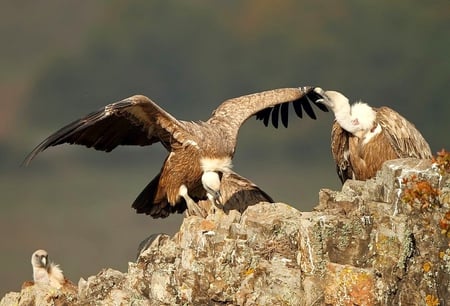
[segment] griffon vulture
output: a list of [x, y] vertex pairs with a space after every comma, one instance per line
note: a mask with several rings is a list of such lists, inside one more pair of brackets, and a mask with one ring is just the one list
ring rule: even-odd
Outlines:
[[[236, 210], [241, 213], [249, 206], [255, 205], [260, 202], [268, 202], [273, 203], [274, 201], [270, 196], [249, 180], [232, 171], [223, 173], [219, 190], [221, 196], [221, 200], [219, 204], [220, 208], [225, 212], [232, 210]], [[217, 206], [214, 202], [209, 199], [201, 200], [197, 202], [198, 211], [197, 215], [205, 218], [208, 214], [213, 213]], [[194, 205], [195, 201], [185, 194], [184, 198], [188, 200], [190, 205]]]
[[374, 108], [363, 102], [356, 102], [351, 106], [347, 97], [336, 91], [325, 91], [320, 88], [315, 88], [313, 92], [321, 96], [317, 101], [331, 108], [335, 115], [335, 121], [332, 128], [331, 139], [331, 148], [338, 175], [342, 183], [349, 179], [365, 180], [374, 177], [385, 161], [393, 159], [409, 157], [423, 159], [430, 159], [432, 155], [429, 145], [415, 126], [398, 113], [390, 108], [386, 107]]
[[305, 94], [310, 92], [314, 97], [313, 87], [304, 87], [300, 88], [285, 88], [266, 91], [243, 96], [224, 101], [213, 113], [207, 121], [179, 121], [144, 95], [136, 95], [108, 105], [103, 108], [69, 124], [48, 137], [33, 150], [24, 161], [25, 166], [40, 152], [50, 147], [65, 143], [82, 145], [103, 151], [109, 152], [119, 145], [137, 145], [144, 146], [159, 142], [166, 148], [169, 153], [159, 173], [144, 189], [131, 206], [139, 213], [148, 214], [155, 218], [165, 217], [174, 212], [182, 212], [187, 208], [190, 213], [200, 214], [199, 208], [191, 203], [208, 198], [214, 203], [221, 204], [220, 181], [223, 174], [230, 172], [239, 129], [246, 120], [254, 115], [266, 125], [272, 115], [272, 125], [278, 128], [278, 117], [280, 113], [283, 125], [287, 127], [289, 103], [293, 104], [296, 113], [300, 118], [304, 110], [312, 119], [317, 118], [310, 104], [314, 104], [323, 111], [328, 111], [323, 105], [310, 100]]
[[59, 266], [49, 261], [48, 257], [48, 253], [44, 250], [38, 250], [33, 253], [31, 258], [31, 262], [33, 269], [33, 276], [34, 284], [45, 284], [55, 288], [60, 289], [64, 285], [66, 281], [62, 272]]

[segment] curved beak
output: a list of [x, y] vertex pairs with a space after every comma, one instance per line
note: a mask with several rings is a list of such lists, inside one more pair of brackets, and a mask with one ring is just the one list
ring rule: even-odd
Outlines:
[[215, 191], [217, 192], [214, 192], [212, 196], [214, 203], [214, 204], [219, 205], [223, 205], [223, 201], [220, 191]]
[[330, 107], [332, 106], [326, 93], [323, 89], [319, 87], [315, 87], [313, 90], [314, 93], [317, 94], [320, 98], [315, 100], [316, 103], [320, 103], [326, 106]]
[[322, 96], [323, 94], [324, 96], [325, 92], [322, 88], [318, 87], [315, 87], [313, 91], [318, 94]]
[[43, 267], [47, 267], [47, 257], [45, 256], [41, 256], [40, 261], [43, 266]]

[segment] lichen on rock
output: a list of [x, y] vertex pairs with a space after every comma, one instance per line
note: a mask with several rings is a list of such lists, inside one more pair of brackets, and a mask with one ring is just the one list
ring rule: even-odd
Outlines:
[[[108, 269], [79, 282], [77, 294], [72, 297], [73, 304], [109, 305], [114, 302], [129, 305], [395, 305], [445, 305], [450, 299], [450, 238], [442, 228], [442, 222], [450, 208], [448, 197], [442, 195], [450, 188], [449, 174], [438, 173], [429, 161], [405, 159], [386, 162], [376, 178], [364, 182], [348, 180], [339, 192], [323, 188], [319, 194], [319, 203], [312, 212], [302, 212], [284, 203], [261, 203], [248, 207], [242, 214], [233, 210], [227, 212], [219, 211], [204, 218], [193, 216], [184, 219], [179, 231], [172, 237], [163, 234], [155, 235], [142, 251], [136, 261], [130, 262], [126, 273]], [[440, 192], [438, 205], [425, 207], [404, 201], [405, 188], [404, 179], [412, 175], [419, 177]], [[19, 293], [9, 293], [3, 299], [0, 305], [18, 304], [30, 296], [31, 289], [26, 288]], [[61, 299], [65, 292], [56, 292]]]

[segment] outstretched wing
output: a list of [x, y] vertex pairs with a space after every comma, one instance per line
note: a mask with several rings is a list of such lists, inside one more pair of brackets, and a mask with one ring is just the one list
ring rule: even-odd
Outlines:
[[220, 105], [213, 113], [213, 115], [208, 122], [213, 123], [218, 121], [225, 122], [237, 132], [240, 126], [251, 116], [256, 115], [256, 119], [262, 120], [266, 127], [269, 123], [270, 117], [274, 127], [278, 128], [279, 117], [280, 115], [283, 126], [287, 127], [288, 121], [289, 104], [292, 104], [297, 115], [302, 118], [303, 111], [312, 118], [316, 120], [316, 116], [310, 104], [313, 103], [323, 111], [328, 111], [327, 108], [311, 99], [315, 94], [312, 87], [303, 87], [301, 88], [281, 88], [243, 96], [227, 100]]
[[169, 151], [172, 143], [176, 141], [183, 142], [186, 136], [183, 127], [183, 123], [173, 117], [148, 98], [141, 95], [136, 95], [121, 101], [107, 105], [103, 108], [67, 125], [48, 137], [42, 142], [28, 155], [24, 161], [25, 165], [29, 164], [34, 157], [40, 152], [50, 147], [66, 143], [82, 145], [103, 151], [109, 152], [119, 145], [135, 145], [146, 146], [160, 141]]
[[381, 107], [377, 109], [377, 120], [381, 126], [386, 137], [389, 139], [392, 146], [399, 158], [405, 158], [410, 157], [422, 159], [428, 159], [432, 158], [432, 153], [429, 145], [420, 132], [416, 128], [415, 126], [397, 112], [387, 107]]

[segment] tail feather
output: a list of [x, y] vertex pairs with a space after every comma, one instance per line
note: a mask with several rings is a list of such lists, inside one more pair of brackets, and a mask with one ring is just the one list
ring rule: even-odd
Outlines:
[[164, 218], [168, 217], [171, 213], [181, 213], [185, 211], [186, 207], [186, 204], [183, 199], [174, 206], [170, 205], [166, 198], [156, 201], [156, 195], [158, 188], [161, 174], [159, 173], [141, 192], [131, 206], [136, 210], [136, 213], [143, 213], [151, 216], [154, 218]]
[[160, 172], [141, 192], [135, 200], [132, 205], [132, 209], [133, 207], [135, 209], [137, 213], [148, 213], [153, 210], [154, 210], [153, 203], [156, 193], [160, 178]]

